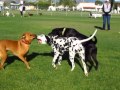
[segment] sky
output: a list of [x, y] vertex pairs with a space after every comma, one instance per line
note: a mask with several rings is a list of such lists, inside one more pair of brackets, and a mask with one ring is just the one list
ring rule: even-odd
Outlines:
[[114, 0], [119, 2], [120, 2], [120, 0]]
[[[78, 2], [82, 1], [87, 2], [95, 2], [97, 0], [75, 0]], [[8, 1], [15, 1], [19, 2], [21, 0], [5, 0]], [[24, 0], [27, 1], [38, 1], [36, 0]], [[116, 0], [114, 1], [120, 2], [120, 0]], [[0, 0], [1, 1], [6, 1], [4, 0]], [[59, 0], [55, 0], [57, 1], [59, 1]], [[100, 0], [103, 1], [105, 0]], [[54, 1], [56, 1], [54, 0], [52, 0]]]

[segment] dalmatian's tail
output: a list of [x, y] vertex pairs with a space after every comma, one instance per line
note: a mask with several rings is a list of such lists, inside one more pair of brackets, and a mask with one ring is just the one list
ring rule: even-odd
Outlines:
[[90, 38], [84, 39], [80, 41], [81, 43], [86, 42], [90, 40], [96, 35], [97, 29], [96, 29], [92, 35], [93, 36], [88, 37]]

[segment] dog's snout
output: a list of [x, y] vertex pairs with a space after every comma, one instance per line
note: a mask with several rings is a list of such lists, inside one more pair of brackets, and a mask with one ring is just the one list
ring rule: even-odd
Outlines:
[[35, 33], [34, 35], [34, 39], [37, 39], [37, 35]]
[[37, 38], [37, 36], [38, 35], [34, 34], [29, 35], [33, 37], [33, 39], [35, 39]]
[[36, 35], [36, 39], [40, 40], [39, 39], [39, 35]]

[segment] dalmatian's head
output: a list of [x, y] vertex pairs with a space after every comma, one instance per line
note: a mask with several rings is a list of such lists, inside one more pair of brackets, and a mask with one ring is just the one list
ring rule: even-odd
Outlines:
[[47, 40], [46, 35], [42, 34], [41, 35], [37, 35], [37, 39], [39, 44], [47, 44]]
[[39, 44], [47, 44], [51, 45], [53, 42], [54, 41], [59, 37], [57, 36], [49, 36], [42, 34], [41, 35], [37, 35], [37, 39]]

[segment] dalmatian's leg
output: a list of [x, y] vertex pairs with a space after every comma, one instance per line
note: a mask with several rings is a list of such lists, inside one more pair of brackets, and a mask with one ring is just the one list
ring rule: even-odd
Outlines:
[[55, 51], [54, 53], [54, 57], [52, 63], [52, 65], [55, 69], [56, 67], [55, 63], [59, 55], [59, 52]]
[[58, 59], [58, 65], [61, 65], [62, 57], [64, 53], [64, 51], [62, 51], [59, 56]]
[[72, 66], [71, 71], [73, 71], [75, 67], [74, 59], [75, 55], [75, 52], [74, 52], [70, 50], [69, 53], [69, 58]]
[[58, 65], [61, 65], [62, 57], [62, 55], [59, 55], [58, 60]]
[[86, 67], [85, 58], [85, 53], [82, 51], [78, 53], [79, 55], [80, 58], [81, 56], [81, 60], [82, 62], [85, 75], [88, 76], [87, 65]]

